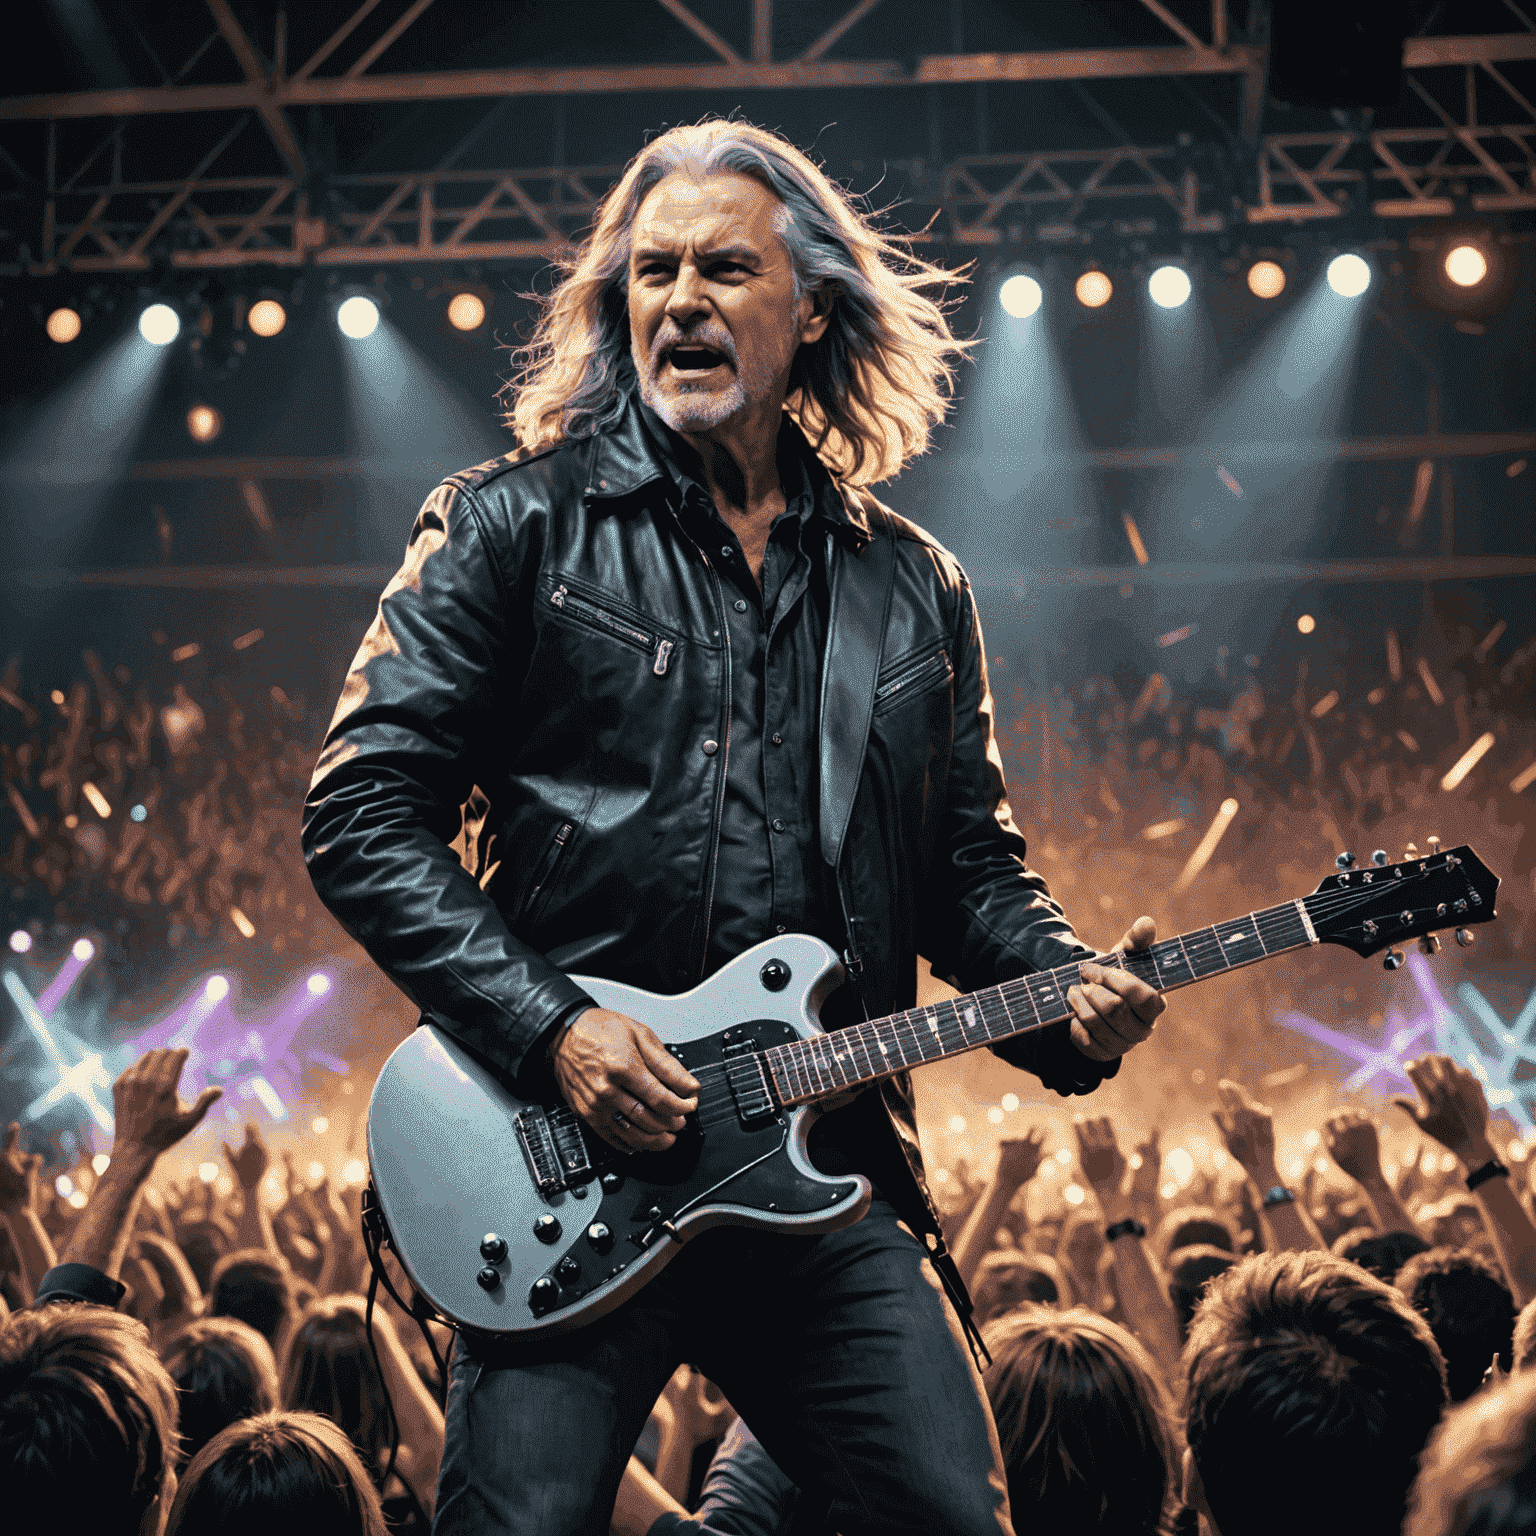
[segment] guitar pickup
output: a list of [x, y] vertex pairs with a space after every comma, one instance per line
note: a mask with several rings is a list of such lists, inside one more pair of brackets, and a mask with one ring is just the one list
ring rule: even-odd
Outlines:
[[777, 1115], [777, 1106], [771, 1094], [756, 1040], [748, 1039], [726, 1045], [722, 1052], [722, 1063], [725, 1069], [728, 1083], [740, 1117], [744, 1124]]
[[548, 1111], [530, 1107], [513, 1120], [517, 1138], [540, 1196], [547, 1198], [572, 1186], [590, 1181], [593, 1171], [590, 1156], [578, 1117], [567, 1106]]

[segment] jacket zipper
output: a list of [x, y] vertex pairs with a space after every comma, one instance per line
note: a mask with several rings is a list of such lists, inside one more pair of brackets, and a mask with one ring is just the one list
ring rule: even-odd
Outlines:
[[666, 675], [675, 646], [675, 641], [657, 637], [631, 624], [618, 615], [571, 592], [565, 584], [560, 584], [550, 594], [550, 605], [600, 629], [620, 640], [653, 654], [653, 674], [659, 676]]
[[716, 600], [724, 651], [724, 719], [722, 748], [719, 759], [710, 834], [709, 859], [699, 971], [699, 980], [703, 980], [707, 966], [713, 902], [718, 864], [718, 844], [728, 770], [732, 716], [732, 657], [729, 636], [729, 622], [725, 611], [723, 591], [717, 572], [701, 548], [700, 553], [709, 571]]
[[561, 823], [536, 873], [525, 904], [525, 921], [531, 921], [537, 907], [540, 895], [551, 880], [562, 859], [575, 828], [575, 823], [568, 820]]
[[893, 679], [876, 689], [876, 702], [880, 703], [916, 682], [922, 680], [928, 673], [948, 669], [948, 654], [941, 648], [937, 653], [906, 669]]

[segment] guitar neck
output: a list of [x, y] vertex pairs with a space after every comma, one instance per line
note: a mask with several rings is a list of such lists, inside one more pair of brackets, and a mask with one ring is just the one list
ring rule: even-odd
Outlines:
[[[1066, 993], [1079, 979], [1079, 960], [1068, 964], [936, 1003], [772, 1048], [762, 1052], [782, 1104], [812, 1103], [913, 1067], [1023, 1035], [1071, 1017]], [[1102, 963], [1128, 971], [1161, 993], [1271, 957], [1319, 942], [1304, 898], [1156, 943], [1146, 950], [1112, 952]]]

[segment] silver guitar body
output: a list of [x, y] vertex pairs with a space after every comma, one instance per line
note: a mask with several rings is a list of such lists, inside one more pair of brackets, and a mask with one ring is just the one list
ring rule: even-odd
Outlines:
[[788, 935], [757, 945], [687, 994], [662, 996], [599, 978], [573, 977], [600, 1005], [644, 1022], [701, 1083], [700, 1109], [669, 1152], [624, 1156], [583, 1128], [566, 1106], [529, 1104], [513, 1095], [489, 1069], [442, 1030], [422, 1025], [393, 1052], [378, 1078], [370, 1103], [367, 1141], [373, 1183], [392, 1247], [414, 1285], [447, 1320], [474, 1331], [532, 1339], [577, 1328], [620, 1305], [658, 1273], [690, 1237], [723, 1223], [806, 1235], [849, 1226], [867, 1211], [872, 1187], [860, 1176], [829, 1177], [815, 1170], [806, 1154], [806, 1140], [818, 1111], [814, 1106], [782, 1108], [754, 1056], [776, 1044], [820, 1034], [817, 1007], [843, 976], [835, 951], [814, 936]]

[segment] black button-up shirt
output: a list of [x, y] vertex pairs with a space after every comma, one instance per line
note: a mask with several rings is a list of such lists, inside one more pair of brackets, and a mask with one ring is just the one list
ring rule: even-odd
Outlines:
[[778, 467], [787, 507], [771, 526], [759, 583], [754, 579], [737, 536], [720, 516], [707, 490], [679, 462], [687, 447], [643, 404], [641, 414], [671, 479], [684, 527], [721, 579], [730, 656], [730, 728], [726, 745], [726, 778], [705, 969], [711, 974], [755, 944], [782, 932], [809, 932], [842, 949], [846, 943], [835, 893], [819, 852], [817, 750], [822, 659], [829, 606], [825, 552], [829, 522], [824, 498], [838, 495], [823, 467], [807, 462], [808, 444], [787, 416], [778, 439]]

